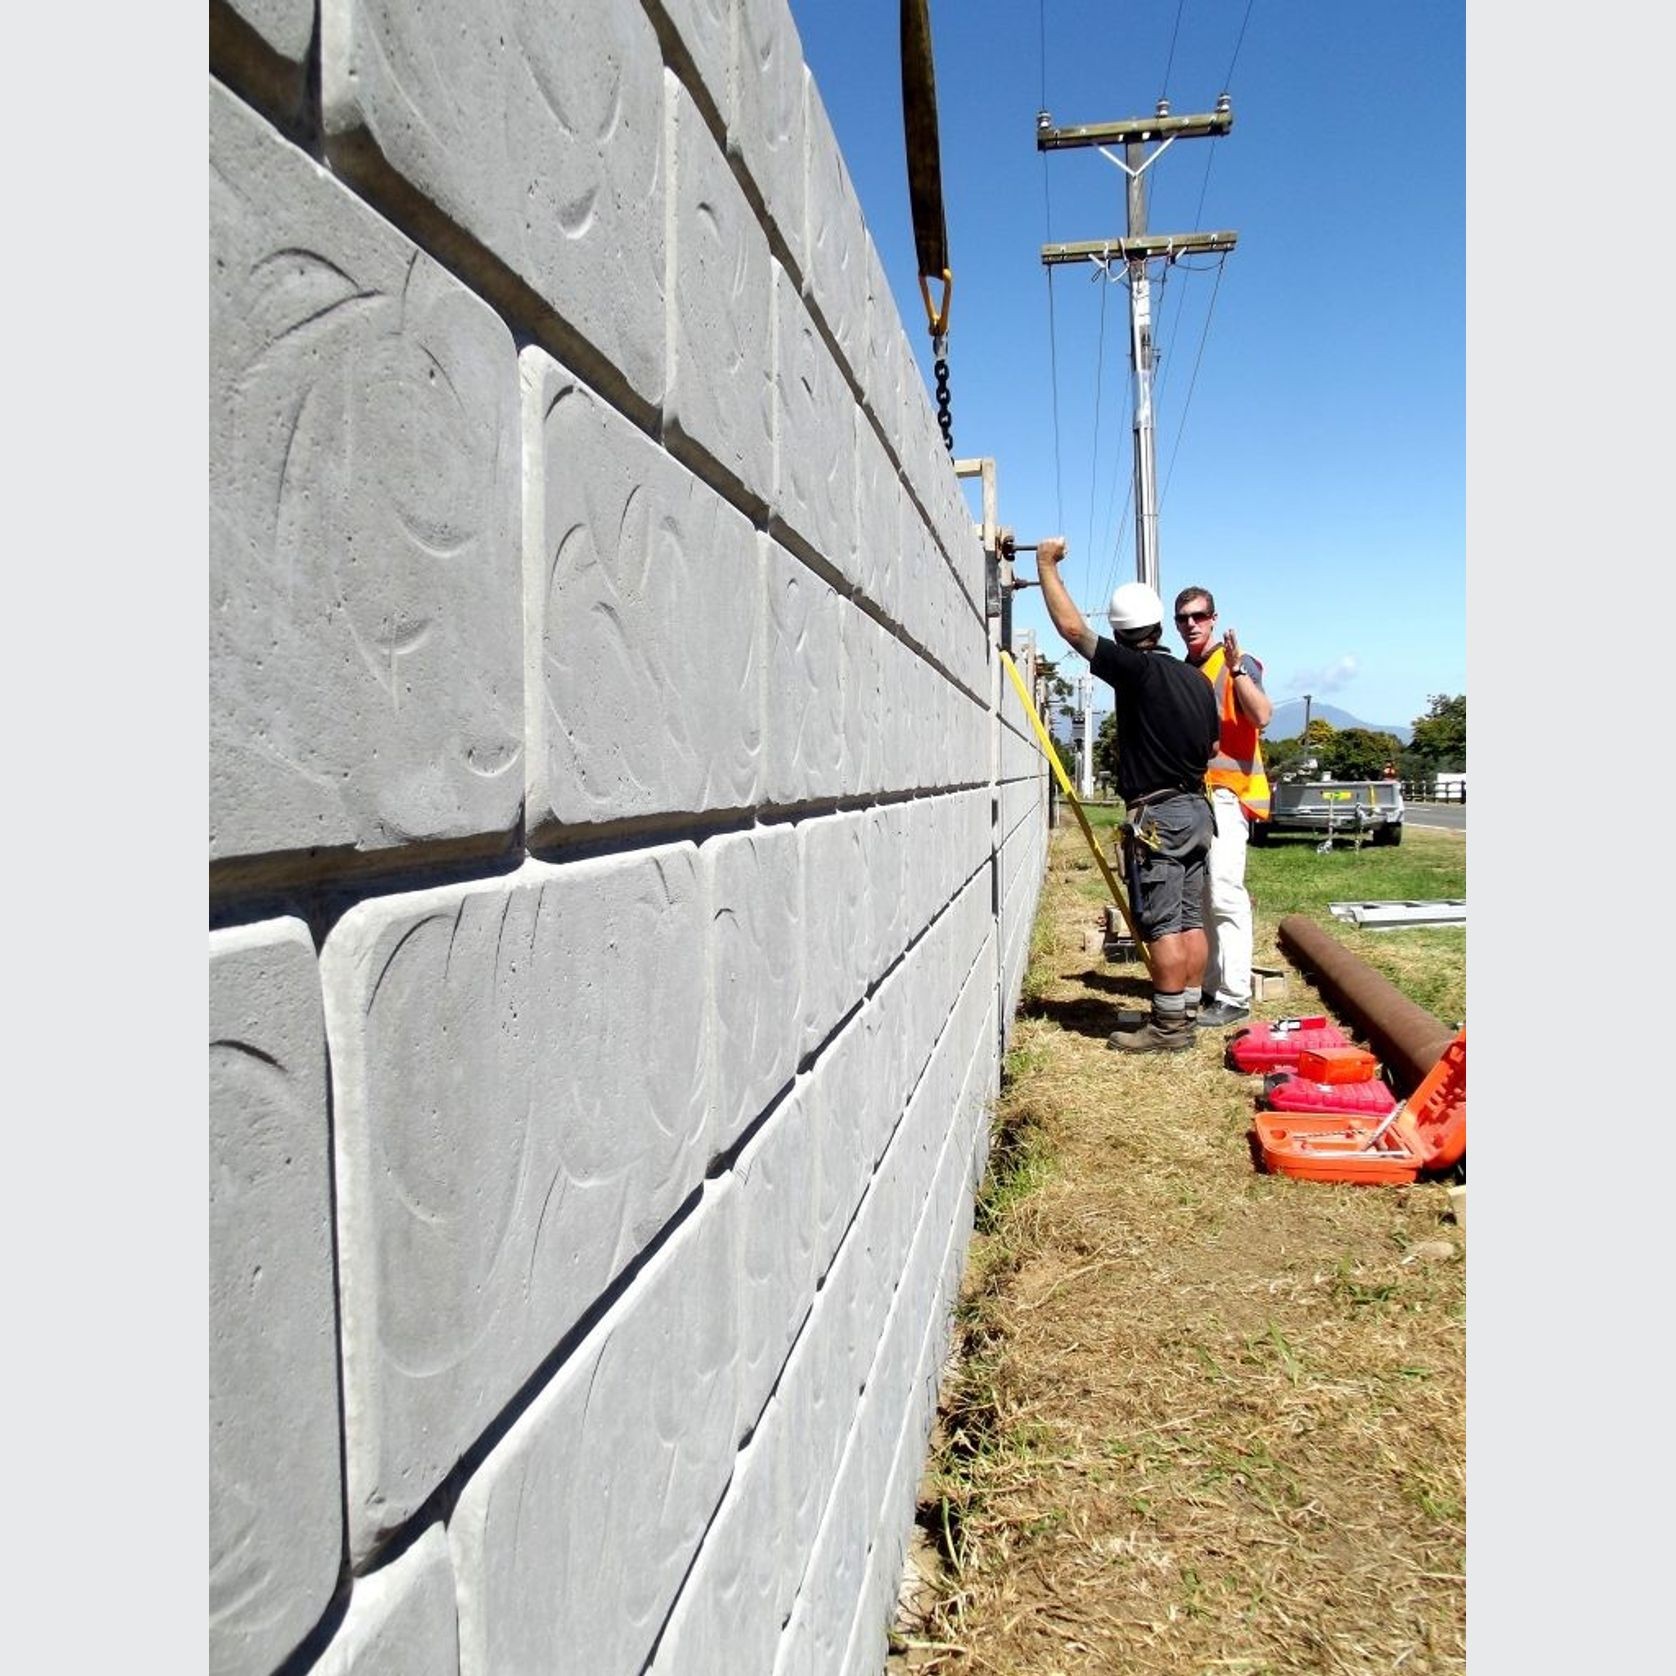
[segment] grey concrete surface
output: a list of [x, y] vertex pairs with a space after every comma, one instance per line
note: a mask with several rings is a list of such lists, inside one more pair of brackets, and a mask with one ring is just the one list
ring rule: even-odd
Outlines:
[[210, 860], [323, 847], [377, 848], [510, 830], [521, 803], [522, 708], [515, 361], [509, 332], [482, 303], [229, 94], [210, 85]]
[[336, 1588], [343, 1560], [338, 1377], [334, 1312], [325, 1040], [313, 943], [300, 920], [280, 919], [211, 934], [209, 941], [209, 1668], [217, 1676], [259, 1676], [277, 1665], [319, 1620]]
[[654, 406], [662, 399], [665, 352], [665, 238], [664, 69], [656, 35], [639, 0], [502, 0], [467, 8], [387, 5], [371, 0], [322, 0], [322, 90], [327, 142], [335, 167], [376, 194], [379, 167], [386, 167], [518, 276], [611, 365], [638, 396]]
[[761, 545], [747, 520], [537, 347], [521, 355], [526, 443], [525, 540], [528, 823], [534, 831], [656, 814], [750, 808], [759, 802], [763, 767], [765, 602]]
[[674, 87], [670, 100], [675, 233], [672, 250], [670, 350], [664, 418], [675, 442], [686, 439], [709, 456], [754, 499], [766, 505], [773, 496], [776, 413], [773, 273], [767, 237], [686, 90]]
[[725, 1183], [707, 1188], [700, 1204], [467, 1484], [448, 1528], [459, 1585], [462, 1676], [505, 1670], [569, 1668], [600, 1673], [641, 1669], [727, 1486], [735, 1459], [739, 1308], [736, 1201]]
[[429, 1525], [409, 1547], [387, 1565], [354, 1581], [346, 1616], [318, 1661], [311, 1666], [309, 1676], [458, 1676], [459, 1658], [454, 1579], [444, 1527], [439, 1523]]
[[[697, 852], [688, 844], [556, 866], [530, 861], [513, 878], [365, 901], [341, 920], [321, 953], [334, 1081], [351, 1541], [357, 1560], [411, 1516], [561, 1338], [699, 1184], [710, 1149], [705, 1087], [707, 938]], [[648, 1051], [647, 1027], [656, 1020], [656, 1052]]]
[[807, 171], [806, 67], [803, 63], [800, 40], [786, 0], [736, 0], [734, 93], [735, 117], [729, 142], [753, 180], [801, 278], [808, 268], [806, 219]]

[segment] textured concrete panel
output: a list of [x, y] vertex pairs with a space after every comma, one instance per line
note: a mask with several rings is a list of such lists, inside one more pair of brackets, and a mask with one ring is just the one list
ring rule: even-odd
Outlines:
[[904, 494], [896, 469], [864, 408], [855, 408], [856, 486], [855, 528], [856, 544], [855, 579], [863, 594], [888, 611], [890, 607], [880, 584], [894, 576], [898, 568], [901, 542], [901, 504]]
[[868, 815], [854, 811], [806, 820], [798, 828], [802, 852], [802, 984], [803, 1014], [800, 1052], [806, 1056], [828, 1035], [840, 1019], [861, 1001], [873, 973], [867, 964], [872, 941], [870, 920], [873, 892], [867, 868]]
[[868, 1056], [873, 1041], [858, 1018], [823, 1053], [810, 1080], [806, 1109], [817, 1157], [818, 1197], [814, 1218], [816, 1229], [815, 1261], [819, 1270], [825, 1272], [864, 1195], [874, 1165], [870, 1135], [879, 1126], [873, 1115], [877, 1097]]
[[654, 31], [638, 0], [498, 0], [472, 7], [398, 5], [385, 0], [323, 0], [322, 85], [328, 145], [336, 167], [352, 179], [366, 174], [365, 141], [408, 183], [520, 277], [621, 374], [637, 395], [656, 405], [663, 390], [665, 249], [662, 57]]
[[838, 688], [841, 654], [840, 598], [832, 587], [771, 539], [765, 545], [768, 606], [766, 661], [766, 799], [774, 805], [839, 795], [843, 790], [842, 700]]
[[795, 1074], [799, 1055], [801, 959], [801, 890], [798, 834], [792, 826], [777, 826], [709, 839], [701, 852], [706, 885], [711, 1035], [712, 1149], [724, 1151]]
[[728, 1676], [771, 1671], [785, 1607], [795, 1586], [796, 1573], [791, 1571], [796, 1528], [790, 1498], [791, 1457], [800, 1442], [791, 1435], [786, 1405], [777, 1398], [770, 1402], [758, 1430], [739, 1457], [720, 1512], [708, 1533], [657, 1648], [648, 1676]]
[[675, 231], [671, 253], [672, 318], [665, 423], [671, 432], [703, 449], [753, 496], [766, 504], [773, 491], [776, 408], [772, 260], [759, 222], [686, 91], [672, 85], [671, 106]]
[[254, 32], [267, 47], [291, 64], [301, 66], [307, 55], [313, 33], [315, 5], [313, 0], [222, 0], [223, 4]]
[[847, 779], [851, 795], [869, 795], [886, 788], [884, 739], [886, 726], [884, 710], [883, 667], [885, 630], [853, 604], [843, 607], [840, 620], [843, 735], [847, 760]]
[[[530, 861], [513, 878], [372, 900], [354, 907], [334, 929], [322, 957], [334, 1073], [352, 1548], [358, 1556], [413, 1513], [603, 1289], [648, 1242], [698, 1184], [709, 1152], [705, 1112], [705, 938], [696, 851], [679, 845], [555, 866]], [[656, 1051], [647, 1051], [647, 1020], [656, 1020]]]
[[683, 49], [688, 54], [726, 127], [733, 127], [736, 102], [732, 91], [735, 0], [656, 0], [675, 30]]
[[739, 1205], [741, 1251], [740, 1424], [743, 1431], [756, 1426], [813, 1300], [819, 1252], [826, 1231], [818, 1224], [818, 1109], [812, 1100], [809, 1080], [800, 1080], [796, 1090], [774, 1113], [743, 1151], [732, 1173]]
[[807, 272], [809, 293], [859, 387], [863, 385], [863, 370], [869, 347], [867, 312], [868, 290], [866, 235], [862, 212], [821, 95], [810, 79], [807, 108], [809, 160], [807, 214], [809, 261]]
[[521, 357], [527, 448], [525, 552], [530, 827], [608, 821], [656, 813], [746, 808], [758, 801], [763, 729], [763, 559], [750, 523], [537, 347]]
[[522, 797], [515, 357], [509, 333], [483, 304], [214, 83], [210, 92], [210, 860], [319, 846], [379, 846], [511, 829]]
[[[877, 419], [891, 452], [900, 460], [903, 443], [903, 385], [909, 376], [917, 377], [899, 310], [872, 237], [867, 234], [865, 264], [867, 274], [869, 350], [862, 385], [865, 401]], [[923, 307], [917, 314], [918, 329], [925, 330]]]
[[736, 125], [729, 138], [751, 176], [783, 241], [800, 273], [807, 270], [806, 209], [806, 71], [799, 37], [786, 0], [739, 0], [736, 30]]
[[729, 1191], [711, 1183], [694, 1210], [465, 1486], [449, 1527], [459, 1587], [462, 1672], [467, 1676], [517, 1670], [572, 1670], [594, 1676], [634, 1676], [642, 1667], [725, 1489], [736, 1456], [737, 1232]]
[[282, 919], [209, 936], [209, 1669], [218, 1676], [265, 1676], [317, 1622], [335, 1590], [343, 1558], [336, 1337], [333, 1297], [326, 1057], [314, 945], [300, 920]]
[[774, 513], [850, 582], [855, 582], [855, 455], [854, 398], [787, 273], [776, 266], [774, 278], [777, 344]]
[[458, 1676], [459, 1660], [454, 1581], [444, 1527], [435, 1523], [390, 1564], [355, 1580], [346, 1617], [322, 1657], [310, 1668], [310, 1676]]

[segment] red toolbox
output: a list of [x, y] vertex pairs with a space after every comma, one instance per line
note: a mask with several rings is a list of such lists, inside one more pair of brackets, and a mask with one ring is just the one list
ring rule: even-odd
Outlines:
[[1354, 1082], [1332, 1084], [1309, 1079], [1301, 1072], [1283, 1070], [1267, 1075], [1258, 1103], [1260, 1108], [1283, 1112], [1306, 1113], [1330, 1113], [1381, 1118], [1390, 1113], [1399, 1102], [1387, 1083], [1375, 1078]]
[[1227, 1040], [1225, 1062], [1230, 1069], [1246, 1073], [1262, 1073], [1283, 1068], [1296, 1070], [1299, 1056], [1306, 1051], [1350, 1046], [1345, 1034], [1322, 1014], [1270, 1021], [1257, 1022], [1239, 1029]]
[[1441, 1171], [1453, 1167], [1464, 1156], [1466, 1147], [1465, 1032], [1463, 1027], [1410, 1098], [1382, 1118], [1338, 1113], [1260, 1112], [1256, 1119], [1256, 1133], [1264, 1169], [1302, 1179], [1363, 1184], [1397, 1184], [1414, 1182], [1422, 1171]]

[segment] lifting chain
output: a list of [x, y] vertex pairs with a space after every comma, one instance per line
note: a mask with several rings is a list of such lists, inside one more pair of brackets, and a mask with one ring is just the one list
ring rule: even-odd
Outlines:
[[933, 365], [935, 384], [937, 421], [947, 450], [952, 457], [954, 450], [951, 404], [946, 353], [947, 346], [946, 337], [933, 333]]

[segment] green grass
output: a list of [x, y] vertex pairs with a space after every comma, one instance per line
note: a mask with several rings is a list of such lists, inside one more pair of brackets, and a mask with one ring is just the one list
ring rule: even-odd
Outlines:
[[1465, 844], [1446, 835], [1428, 841], [1410, 833], [1399, 847], [1364, 846], [1360, 851], [1335, 846], [1328, 854], [1318, 854], [1312, 841], [1290, 838], [1247, 848], [1246, 880], [1248, 888], [1276, 918], [1297, 912], [1319, 918], [1326, 915], [1330, 902], [1347, 901], [1464, 899], [1466, 895]]

